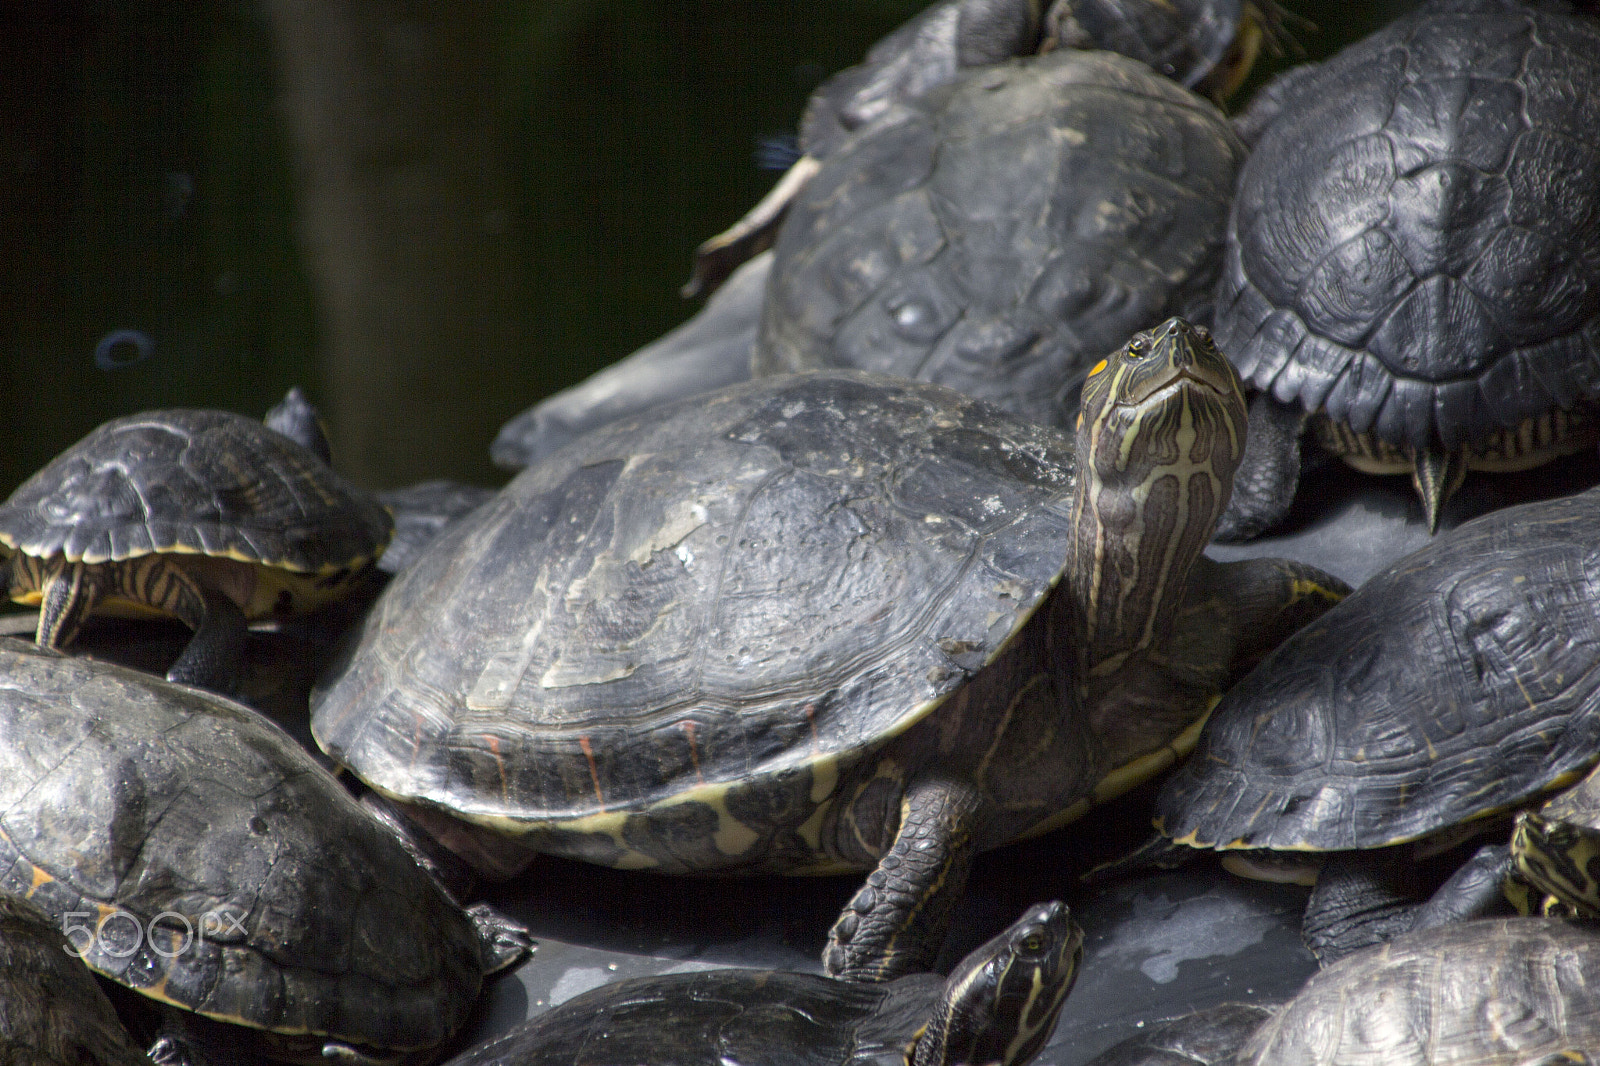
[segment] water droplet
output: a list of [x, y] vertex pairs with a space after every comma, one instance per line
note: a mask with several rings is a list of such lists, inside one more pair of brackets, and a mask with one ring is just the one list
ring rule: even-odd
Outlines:
[[104, 371], [114, 371], [135, 365], [147, 359], [154, 353], [155, 343], [145, 332], [134, 329], [119, 329], [106, 334], [96, 345], [94, 359], [96, 366]]

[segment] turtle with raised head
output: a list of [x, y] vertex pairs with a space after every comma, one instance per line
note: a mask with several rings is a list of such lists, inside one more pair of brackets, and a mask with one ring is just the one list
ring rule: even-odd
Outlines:
[[878, 980], [931, 965], [976, 851], [1052, 828], [1173, 762], [1216, 693], [1268, 647], [1338, 598], [1344, 587], [1312, 568], [1273, 559], [1218, 565], [1201, 557], [1240, 450], [1244, 408], [1235, 373], [1204, 332], [1175, 319], [1132, 339], [1090, 374], [1075, 439], [939, 386], [842, 370], [754, 381], [597, 430], [516, 478], [493, 500], [453, 525], [390, 584], [313, 699], [313, 731], [324, 750], [490, 875], [510, 876], [535, 849], [619, 867], [683, 874], [872, 872], [835, 924], [824, 960], [831, 974]]
[[778, 1060], [797, 1066], [1024, 1066], [1045, 1046], [1076, 977], [1084, 936], [1063, 903], [1034, 905], [1010, 927], [960, 961], [948, 978], [923, 972], [878, 985], [844, 982], [812, 974], [762, 970], [722, 969], [627, 979], [591, 990], [450, 1061], [449, 1066], [663, 1066], [753, 1066]]
[[66, 647], [89, 612], [176, 616], [194, 630], [194, 637], [168, 671], [168, 679], [231, 692], [248, 621], [304, 613], [345, 595], [373, 566], [393, 532], [392, 517], [374, 497], [343, 479], [327, 463], [327, 442], [308, 403], [297, 388], [262, 421], [221, 410], [179, 409], [144, 412], [107, 421], [26, 480], [0, 507], [0, 547], [10, 558], [6, 576], [12, 600], [40, 607], [36, 639], [44, 647]]
[[1316, 67], [1295, 68], [1266, 93], [1250, 156], [1240, 171], [1213, 323], [1220, 343], [1258, 394], [1252, 402], [1252, 441], [1219, 535], [1242, 540], [1274, 526], [1285, 516], [1298, 483], [1302, 432], [1361, 471], [1411, 474], [1429, 527], [1437, 529], [1445, 502], [1469, 470], [1518, 471], [1595, 444], [1600, 433], [1600, 156], [1600, 99], [1584, 88], [1600, 83], [1600, 20], [1565, 3], [1512, 0], [1431, 0]]

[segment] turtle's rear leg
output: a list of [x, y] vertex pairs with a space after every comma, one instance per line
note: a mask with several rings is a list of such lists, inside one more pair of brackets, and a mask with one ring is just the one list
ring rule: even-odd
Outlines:
[[903, 794], [899, 827], [894, 842], [834, 924], [823, 957], [824, 969], [833, 977], [861, 981], [883, 981], [932, 968], [965, 887], [975, 853], [974, 834], [982, 804], [976, 789], [964, 782], [938, 777], [915, 782]]
[[167, 673], [167, 679], [230, 695], [237, 689], [248, 629], [243, 611], [228, 595], [196, 578], [168, 556], [148, 555], [128, 563], [118, 593], [177, 617], [196, 632]]

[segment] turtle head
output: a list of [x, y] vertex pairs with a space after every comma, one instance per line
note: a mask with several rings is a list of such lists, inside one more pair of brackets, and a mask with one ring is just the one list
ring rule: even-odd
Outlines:
[[321, 416], [299, 387], [290, 387], [283, 400], [268, 411], [262, 420], [266, 426], [304, 447], [327, 463], [331, 463], [331, 450]]
[[1114, 668], [1126, 655], [1159, 641], [1183, 595], [1191, 567], [1211, 538], [1228, 499], [1245, 442], [1247, 416], [1240, 378], [1205, 330], [1174, 317], [1154, 329], [1135, 334], [1127, 344], [1091, 369], [1085, 381], [1076, 431], [1078, 475], [1074, 501], [1073, 592], [1079, 603], [1087, 669]]
[[1511, 857], [1515, 872], [1544, 895], [1539, 908], [1546, 913], [1571, 913], [1591, 918], [1600, 914], [1600, 830], [1557, 818], [1549, 818], [1525, 810], [1517, 815], [1511, 841]]
[[1033, 905], [1016, 923], [965, 958], [949, 977], [934, 1014], [906, 1054], [911, 1066], [1017, 1066], [1030, 1060], [1048, 1041], [1067, 995], [1075, 981], [1082, 951], [1083, 932], [1062, 902]]

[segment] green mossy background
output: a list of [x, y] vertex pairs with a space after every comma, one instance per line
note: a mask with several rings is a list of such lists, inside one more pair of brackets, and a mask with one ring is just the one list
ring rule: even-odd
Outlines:
[[[327, 386], [319, 309], [306, 263], [287, 122], [276, 95], [273, 42], [263, 5], [245, 0], [103, 0], [84, 3], [8, 4], [0, 15], [0, 266], [4, 279], [0, 347], [0, 494], [104, 419], [155, 406], [215, 406], [259, 415], [296, 382], [322, 403]], [[496, 0], [500, 43], [492, 62], [511, 176], [524, 353], [504, 380], [482, 382], [471, 404], [436, 405], [410, 432], [465, 441], [473, 458], [442, 469], [368, 472], [373, 488], [439, 475], [493, 484], [506, 477], [488, 464], [487, 445], [503, 418], [630, 352], [694, 313], [700, 304], [678, 296], [695, 244], [741, 215], [776, 178], [753, 165], [758, 140], [794, 129], [807, 94], [828, 74], [857, 61], [869, 45], [925, 5], [919, 0]], [[1297, 0], [1289, 6], [1317, 27], [1299, 32], [1305, 53], [1263, 63], [1251, 84], [1289, 63], [1326, 55], [1412, 6], [1407, 0], [1367, 3]], [[155, 342], [151, 356], [134, 365], [103, 371], [93, 357], [100, 338], [121, 329], [141, 330]]]

